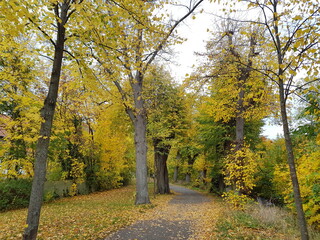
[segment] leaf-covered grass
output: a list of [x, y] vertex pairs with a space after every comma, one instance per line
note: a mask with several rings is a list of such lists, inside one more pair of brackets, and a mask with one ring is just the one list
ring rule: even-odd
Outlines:
[[[215, 196], [211, 205], [206, 205], [206, 214], [201, 217], [201, 225], [202, 233], [199, 233], [195, 239], [225, 240], [298, 240], [300, 236], [298, 226], [292, 213], [282, 208], [274, 206], [269, 207], [254, 203], [248, 204], [243, 212], [234, 210], [230, 204], [225, 202], [222, 198]], [[312, 228], [309, 228], [310, 240], [320, 240], [320, 232]], [[207, 191], [193, 186], [190, 184], [180, 184], [186, 187], [199, 191], [203, 193], [207, 193]]]
[[[234, 239], [243, 240], [241, 239], [254, 240], [258, 239], [261, 240], [291, 240], [300, 239], [299, 234], [298, 227], [295, 221], [295, 217], [285, 210], [275, 206], [267, 207], [256, 204], [249, 205], [245, 211], [236, 211], [229, 209], [226, 203], [226, 208], [224, 208], [224, 214], [217, 221], [215, 232], [216, 232], [214, 239], [236, 240]], [[320, 238], [320, 233], [310, 228], [310, 239], [316, 240]]]
[[[160, 207], [172, 196], [158, 196], [154, 199], [150, 193], [152, 205], [142, 206], [134, 206], [134, 196], [135, 190], [134, 186], [129, 186], [118, 189], [86, 195], [69, 198], [60, 199], [56, 201], [44, 205], [42, 209], [38, 239], [97, 239], [105, 237], [110, 232], [114, 231], [139, 219], [143, 219], [146, 212], [156, 206]], [[21, 239], [22, 234], [25, 224], [27, 209], [21, 209], [7, 212], [0, 213], [0, 239]]]

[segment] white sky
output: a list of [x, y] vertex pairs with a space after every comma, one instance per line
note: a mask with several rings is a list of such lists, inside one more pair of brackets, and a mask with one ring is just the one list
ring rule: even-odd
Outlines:
[[[204, 52], [206, 43], [209, 40], [212, 33], [208, 32], [207, 29], [213, 30], [217, 20], [212, 14], [207, 14], [207, 12], [211, 12], [218, 13], [218, 6], [207, 1], [204, 1], [200, 8], [205, 12], [196, 14], [196, 19], [187, 19], [184, 24], [179, 27], [178, 32], [183, 38], [189, 39], [180, 45], [176, 45], [174, 49], [176, 53], [174, 57], [174, 61], [170, 67], [173, 77], [180, 82], [182, 82], [186, 74], [190, 74], [193, 70], [192, 66], [197, 64], [197, 58], [194, 53], [197, 52]], [[282, 126], [266, 123], [263, 129], [263, 135], [271, 139], [275, 139], [280, 135], [282, 135]]]

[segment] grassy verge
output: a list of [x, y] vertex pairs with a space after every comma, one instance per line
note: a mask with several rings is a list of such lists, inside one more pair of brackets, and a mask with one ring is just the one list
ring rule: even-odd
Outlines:
[[[232, 210], [227, 207], [225, 208], [225, 212], [221, 218], [217, 221], [216, 230], [216, 239], [241, 239], [256, 240], [254, 239], [265, 240], [269, 239], [276, 240], [291, 240], [300, 239], [299, 234], [298, 227], [296, 223], [295, 218], [292, 214], [285, 210], [276, 206], [268, 207], [256, 204], [250, 204], [245, 211], [236, 211]], [[310, 229], [310, 240], [316, 240], [320, 239], [320, 234], [317, 230]]]
[[[211, 227], [212, 231], [208, 239], [221, 240], [290, 240], [300, 239], [299, 236], [298, 225], [296, 224], [295, 217], [288, 211], [282, 208], [274, 206], [268, 207], [253, 203], [247, 206], [246, 210], [240, 211], [233, 210], [229, 204], [223, 201], [221, 197], [215, 196], [212, 208], [219, 209], [215, 216], [215, 219], [211, 220], [215, 222], [214, 226], [204, 223], [203, 228]], [[310, 240], [320, 240], [320, 232], [310, 228]], [[189, 184], [178, 184], [203, 193], [207, 192], [205, 190], [196, 188]], [[208, 213], [210, 210], [208, 207]]]
[[[134, 206], [135, 186], [129, 186], [118, 189], [86, 195], [69, 198], [60, 199], [56, 201], [44, 205], [42, 209], [38, 239], [97, 239], [105, 237], [109, 233], [129, 224], [139, 219], [143, 219], [145, 213], [156, 207], [160, 207], [168, 201], [173, 196], [161, 196], [153, 197], [153, 188], [150, 189], [150, 193], [152, 205], [140, 206]], [[21, 239], [22, 234], [25, 224], [27, 209], [16, 210], [0, 213], [0, 239]]]
[[225, 212], [224, 217], [217, 221], [216, 232], [217, 239], [272, 239], [276, 240], [277, 239], [282, 240], [286, 239], [291, 240], [298, 239], [298, 234], [295, 230], [295, 228], [281, 209], [272, 207], [266, 207], [255, 205], [251, 205], [247, 210], [243, 211], [236, 211], [229, 209]]

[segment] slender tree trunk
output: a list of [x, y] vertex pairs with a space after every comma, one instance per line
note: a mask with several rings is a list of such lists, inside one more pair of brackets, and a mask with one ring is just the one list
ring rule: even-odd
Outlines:
[[167, 161], [169, 153], [171, 147], [168, 145], [163, 146], [159, 146], [160, 143], [161, 145], [161, 140], [157, 139], [154, 139], [154, 159], [156, 170], [155, 174], [156, 180], [156, 189], [155, 193], [164, 194], [169, 194], [170, 192], [169, 181], [167, 165]]
[[[244, 146], [244, 134], [245, 130], [244, 128], [245, 124], [245, 120], [243, 115], [244, 113], [244, 105], [243, 107], [245, 91], [243, 90], [244, 86], [244, 80], [240, 79], [239, 82], [238, 86], [240, 90], [238, 97], [237, 105], [236, 122], [236, 138], [235, 145], [236, 143], [235, 150], [235, 155], [237, 151], [242, 151]], [[239, 184], [241, 185], [241, 186], [240, 190], [236, 189], [236, 185], [234, 182], [233, 186], [233, 190], [237, 190], [241, 194], [246, 194], [245, 187], [245, 185], [242, 180]], [[245, 165], [243, 156], [238, 156], [237, 159], [240, 165], [243, 166]], [[244, 172], [239, 173], [242, 175], [243, 173]]]
[[[65, 2], [61, 4], [60, 12], [61, 11], [60, 21], [57, 22], [57, 39], [55, 45], [54, 59], [53, 64], [49, 88], [47, 96], [44, 102], [44, 106], [41, 110], [41, 115], [44, 121], [41, 125], [39, 138], [36, 146], [34, 175], [28, 211], [27, 222], [27, 226], [24, 231], [23, 238], [25, 240], [36, 240], [40, 217], [41, 207], [43, 199], [44, 186], [46, 174], [47, 157], [52, 125], [58, 92], [62, 63], [65, 39], [65, 29], [64, 25], [67, 19], [67, 14], [69, 5]], [[58, 6], [56, 6], [56, 10], [58, 11]]]
[[176, 182], [178, 181], [179, 167], [179, 165], [178, 165], [181, 159], [181, 154], [179, 150], [176, 157], [176, 166], [174, 168], [174, 174], [173, 181]]
[[132, 84], [132, 86], [134, 93], [135, 112], [134, 125], [134, 130], [135, 132], [134, 137], [135, 141], [136, 169], [136, 197], [135, 204], [146, 204], [150, 203], [149, 195], [148, 191], [147, 170], [147, 153], [146, 132], [147, 124], [146, 115], [146, 111], [144, 107], [144, 101], [142, 97], [142, 84], [143, 76], [138, 70], [136, 73], [135, 80]]
[[200, 177], [201, 177], [203, 183], [205, 184], [208, 183], [204, 180], [207, 178], [207, 169], [203, 169], [200, 173]]
[[244, 111], [243, 103], [244, 101], [244, 93], [242, 80], [240, 80], [240, 82], [238, 86], [240, 90], [238, 97], [237, 105], [236, 122], [236, 151], [241, 150], [243, 146], [244, 138], [244, 132], [245, 120], [243, 115]]
[[190, 183], [191, 181], [191, 174], [188, 172], [187, 171], [185, 179], [186, 183]]
[[279, 16], [277, 10], [278, 5], [279, 1], [275, 1], [272, 3], [273, 7], [273, 25], [275, 41], [275, 45], [277, 52], [278, 74], [279, 97], [280, 103], [281, 116], [285, 141], [286, 145], [287, 156], [287, 160], [289, 167], [290, 171], [290, 175], [293, 188], [294, 198], [300, 230], [302, 240], [308, 240], [309, 238], [307, 225], [303, 209], [302, 201], [301, 197], [299, 184], [298, 180], [295, 166], [295, 162], [292, 143], [289, 127], [287, 115], [286, 102], [286, 97], [284, 83], [283, 79], [284, 71], [282, 66], [286, 51], [284, 52], [282, 51], [283, 47], [280, 36], [279, 25]]
[[175, 166], [174, 168], [174, 172], [173, 181], [175, 182], [179, 181], [178, 180], [179, 166]]
[[303, 208], [300, 190], [296, 169], [292, 143], [289, 127], [287, 115], [284, 85], [282, 80], [280, 80], [279, 83], [280, 99], [281, 115], [284, 135], [286, 147], [287, 155], [287, 160], [289, 167], [290, 171], [290, 175], [293, 188], [295, 206], [296, 208], [299, 225], [300, 226], [301, 238], [303, 240], [308, 240], [309, 238], [307, 225], [304, 213]]

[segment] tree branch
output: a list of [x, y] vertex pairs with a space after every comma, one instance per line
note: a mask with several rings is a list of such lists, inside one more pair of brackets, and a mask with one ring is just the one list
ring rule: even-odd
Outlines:
[[142, 70], [142, 72], [145, 72], [150, 64], [152, 63], [155, 58], [162, 49], [170, 36], [180, 23], [182, 22], [195, 11], [195, 10], [203, 1], [204, 0], [200, 0], [191, 8], [190, 9], [187, 14], [186, 14], [181, 18], [177, 21], [175, 23], [171, 28], [169, 31], [156, 48], [155, 50], [146, 64]]

